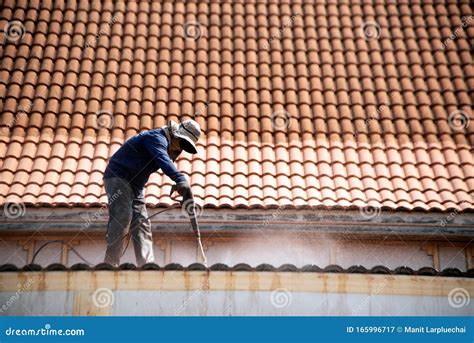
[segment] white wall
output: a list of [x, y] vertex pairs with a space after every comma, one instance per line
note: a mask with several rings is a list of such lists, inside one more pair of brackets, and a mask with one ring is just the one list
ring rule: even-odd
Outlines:
[[[323, 268], [331, 264], [337, 264], [345, 268], [355, 265], [361, 265], [368, 268], [381, 264], [392, 269], [401, 266], [407, 266], [416, 270], [422, 267], [435, 267], [438, 262], [441, 269], [452, 267], [465, 271], [468, 265], [466, 258], [467, 249], [473, 248], [461, 242], [455, 243], [439, 242], [434, 245], [434, 250], [438, 252], [438, 256], [432, 254], [433, 250], [427, 249], [424, 241], [374, 239], [370, 240], [353, 237], [348, 238], [314, 234], [273, 233], [267, 234], [242, 234], [231, 236], [215, 235], [209, 236], [203, 235], [203, 241], [209, 265], [217, 263], [224, 263], [231, 266], [240, 263], [246, 263], [252, 266], [267, 263], [277, 267], [283, 264], [289, 263], [301, 267], [307, 264], [314, 264]], [[185, 266], [195, 262], [202, 262], [196, 242], [192, 235], [168, 235], [162, 240], [160, 233], [154, 233], [155, 243], [154, 247], [155, 263], [161, 266], [170, 263], [179, 263]], [[42, 236], [40, 240], [34, 241], [31, 237], [5, 240], [1, 242], [0, 257], [0, 264], [11, 263], [20, 267], [27, 264], [27, 242], [35, 245], [29, 248], [34, 251], [49, 239], [62, 239], [57, 236]], [[93, 237], [83, 236], [72, 239], [68, 236], [61, 237], [72, 243], [77, 251], [94, 265], [102, 262], [105, 254], [105, 242], [103, 237], [99, 235]], [[64, 263], [69, 266], [83, 262], [78, 256], [64, 245], [55, 243], [48, 246], [39, 253], [35, 262], [43, 266], [53, 263]], [[121, 261], [136, 264], [132, 243]], [[63, 249], [67, 249], [65, 261], [62, 253]]]
[[[461, 316], [472, 316], [474, 312], [474, 306], [464, 306], [460, 308], [451, 307], [445, 297], [427, 296], [385, 295], [374, 295], [354, 293], [331, 293], [295, 292], [277, 307], [272, 302], [272, 291], [143, 291], [117, 291], [113, 292], [114, 303], [112, 307], [111, 315], [116, 316], [258, 316], [347, 316], [355, 315], [360, 316], [424, 316], [429, 315], [442, 316], [446, 315]], [[30, 315], [57, 316], [68, 316], [73, 315], [73, 302], [74, 298], [70, 292], [60, 291], [48, 291], [46, 292], [29, 292], [22, 294], [18, 301], [14, 302], [1, 315], [15, 316]], [[0, 304], [6, 304], [15, 292], [0, 292]]]

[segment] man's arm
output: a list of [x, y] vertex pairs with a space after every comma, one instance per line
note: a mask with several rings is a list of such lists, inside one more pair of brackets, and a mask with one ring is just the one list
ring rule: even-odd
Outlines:
[[161, 139], [161, 137], [154, 135], [147, 135], [144, 140], [144, 144], [149, 153], [151, 154], [158, 163], [161, 170], [176, 183], [186, 182], [185, 176], [180, 173], [169, 156], [167, 150], [166, 138]]

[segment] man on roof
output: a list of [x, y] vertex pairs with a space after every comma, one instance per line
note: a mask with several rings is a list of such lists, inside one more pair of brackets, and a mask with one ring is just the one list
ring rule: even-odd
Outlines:
[[129, 234], [132, 238], [136, 259], [139, 266], [154, 261], [151, 226], [147, 213], [144, 195], [144, 187], [150, 175], [160, 169], [176, 183], [176, 190], [180, 195], [191, 194], [190, 187], [184, 175], [179, 172], [173, 163], [183, 150], [191, 154], [197, 154], [196, 144], [202, 132], [199, 125], [196, 121], [189, 119], [178, 124], [172, 121], [167, 126], [142, 132], [129, 139], [111, 158], [104, 174], [104, 184], [108, 198], [109, 218], [106, 237], [107, 247], [104, 262], [118, 267]]

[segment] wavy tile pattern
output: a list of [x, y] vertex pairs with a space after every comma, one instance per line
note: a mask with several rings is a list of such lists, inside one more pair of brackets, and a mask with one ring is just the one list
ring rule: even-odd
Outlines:
[[[135, 133], [194, 116], [205, 131], [197, 157], [182, 156], [177, 166], [188, 175], [198, 202], [204, 206], [237, 208], [312, 207], [342, 208], [370, 206], [409, 210], [469, 210], [474, 208], [474, 121], [473, 117], [474, 71], [473, 54], [474, 16], [470, 1], [444, 2], [426, 0], [374, 1], [350, 0], [260, 1], [75, 1], [3, 0], [0, 15], [0, 116], [0, 203], [21, 202], [37, 206], [100, 206], [107, 203], [101, 178], [108, 159], [124, 141]], [[157, 172], [146, 187], [147, 202], [152, 206], [168, 206], [173, 202], [168, 196], [172, 181]]]
[[381, 265], [368, 269], [360, 265], [354, 265], [346, 269], [336, 264], [330, 265], [323, 268], [316, 265], [305, 265], [301, 269], [291, 264], [285, 264], [278, 267], [268, 264], [263, 264], [253, 267], [245, 263], [241, 263], [231, 266], [220, 263], [215, 264], [208, 268], [200, 263], [194, 263], [188, 266], [184, 266], [180, 264], [173, 263], [162, 266], [152, 263], [147, 263], [140, 268], [130, 263], [121, 264], [118, 268], [106, 263], [102, 263], [95, 266], [91, 266], [81, 263], [68, 267], [59, 263], [55, 263], [44, 267], [37, 264], [29, 264], [22, 267], [18, 267], [12, 264], [6, 264], [0, 265], [0, 272], [12, 272], [23, 271], [27, 272], [50, 271], [79, 271], [92, 270], [101, 271], [132, 270], [151, 271], [155, 270], [174, 271], [203, 271], [207, 270], [211, 271], [254, 272], [291, 272], [326, 273], [343, 273], [376, 274], [409, 275], [436, 276], [461, 277], [474, 278], [474, 269], [472, 268], [464, 272], [456, 268], [446, 268], [442, 270], [437, 270], [431, 267], [423, 267], [417, 270], [404, 266], [398, 267], [392, 270], [385, 266]]

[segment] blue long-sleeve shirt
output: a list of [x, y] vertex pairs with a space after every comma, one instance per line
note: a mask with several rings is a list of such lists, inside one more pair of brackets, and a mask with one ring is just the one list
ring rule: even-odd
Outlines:
[[127, 140], [121, 148], [112, 156], [104, 173], [104, 178], [117, 177], [121, 177], [127, 180], [135, 190], [141, 190], [148, 180], [150, 175], [160, 169], [175, 182], [186, 181], [185, 177], [179, 172], [168, 154], [168, 142], [164, 130], [160, 128], [142, 132]]

